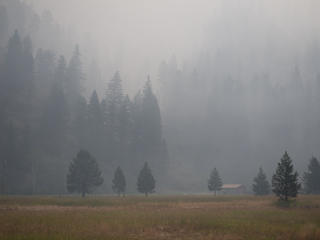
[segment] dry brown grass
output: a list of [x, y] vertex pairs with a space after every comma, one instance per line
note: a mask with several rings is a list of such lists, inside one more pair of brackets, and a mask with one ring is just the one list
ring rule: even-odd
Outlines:
[[113, 197], [93, 197], [85, 199], [70, 197], [0, 197], [0, 239], [6, 239], [320, 239], [320, 196], [299, 196], [296, 202], [289, 205], [276, 204], [276, 198], [272, 196], [264, 197], [242, 196], [156, 196], [148, 198], [136, 197], [117, 198]]

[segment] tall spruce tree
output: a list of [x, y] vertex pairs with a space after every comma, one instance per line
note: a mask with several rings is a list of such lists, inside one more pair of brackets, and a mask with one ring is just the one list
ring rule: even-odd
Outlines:
[[85, 98], [79, 94], [78, 98], [74, 111], [74, 118], [72, 122], [72, 129], [73, 133], [76, 138], [78, 147], [81, 148], [86, 148], [88, 144], [88, 138], [87, 140], [88, 132], [88, 125], [87, 102]]
[[286, 151], [281, 160], [278, 164], [275, 175], [274, 173], [272, 179], [272, 187], [273, 187], [272, 191], [278, 196], [280, 200], [283, 200], [288, 201], [288, 199], [296, 197], [298, 193], [301, 188], [301, 183], [298, 182], [298, 173], [296, 172], [293, 173], [293, 168], [292, 161]]
[[67, 176], [67, 188], [70, 193], [76, 192], [81, 193], [83, 198], [85, 197], [85, 194], [91, 194], [95, 189], [103, 184], [104, 180], [101, 176], [101, 171], [99, 168], [98, 162], [91, 155], [88, 151], [84, 149], [80, 149], [76, 156], [73, 160], [73, 162], [70, 162], [69, 168], [69, 172]]
[[215, 169], [211, 170], [210, 179], [208, 179], [208, 187], [209, 191], [214, 191], [214, 196], [216, 196], [216, 192], [220, 190], [223, 184], [218, 171], [215, 167], [213, 168]]
[[159, 179], [163, 179], [166, 172], [168, 161], [168, 156], [169, 156], [166, 144], [164, 139], [162, 136], [162, 127], [160, 109], [158, 104], [157, 99], [153, 93], [151, 81], [148, 75], [148, 80], [144, 86], [143, 93], [141, 101], [141, 119], [140, 117], [141, 125], [140, 131], [141, 137], [140, 141], [142, 145], [142, 151], [140, 154], [143, 161], [149, 161], [151, 166], [155, 168], [155, 176]]
[[307, 194], [320, 194], [320, 164], [316, 157], [312, 156], [310, 159], [307, 172], [304, 172], [302, 180], [304, 187], [304, 192]]
[[259, 172], [258, 175], [252, 180], [255, 182], [252, 186], [252, 190], [256, 196], [259, 195], [268, 195], [270, 192], [270, 185], [268, 181], [265, 173], [263, 172], [262, 167], [259, 168]]
[[69, 125], [69, 111], [64, 94], [59, 87], [57, 83], [53, 83], [52, 87], [51, 87], [48, 99], [46, 104], [42, 113], [41, 124], [41, 131], [43, 139], [42, 143], [43, 143], [46, 150], [53, 156], [58, 156], [61, 152], [63, 143], [65, 139], [67, 130]]
[[141, 193], [145, 193], [146, 198], [148, 194], [149, 193], [154, 193], [155, 185], [156, 182], [147, 163], [145, 163], [138, 176], [137, 181], [137, 190]]
[[106, 133], [108, 145], [108, 153], [109, 159], [112, 159], [111, 165], [115, 166], [119, 163], [120, 159], [120, 149], [119, 145], [120, 139], [120, 129], [119, 114], [121, 107], [123, 103], [123, 96], [122, 81], [119, 72], [116, 72], [111, 80], [108, 84], [108, 88], [107, 88], [105, 101], [106, 103], [106, 113], [105, 117], [106, 125]]
[[21, 38], [17, 30], [15, 30], [14, 34], [9, 40], [7, 46], [7, 50], [5, 54], [4, 55], [3, 65], [2, 66], [1, 73], [4, 84], [4, 88], [8, 92], [12, 93], [17, 91], [17, 90], [21, 89], [22, 85], [23, 76], [22, 71], [22, 65], [23, 61], [22, 56], [22, 43]]
[[0, 7], [0, 50], [5, 45], [4, 41], [5, 42], [7, 36], [8, 26], [8, 17], [6, 8], [4, 4], [3, 3]]
[[112, 181], [112, 187], [113, 191], [118, 193], [118, 197], [119, 197], [121, 192], [123, 193], [123, 197], [125, 197], [126, 186], [126, 182], [125, 177], [119, 165], [114, 174], [114, 179]]
[[67, 71], [66, 92], [66, 98], [69, 106], [72, 107], [74, 106], [78, 98], [79, 94], [83, 93], [84, 91], [84, 85], [83, 85], [86, 78], [84, 73], [83, 72], [83, 68], [81, 60], [81, 54], [79, 45], [77, 43], [74, 48], [73, 54], [68, 67]]
[[89, 142], [88, 141], [89, 146], [88, 147], [91, 152], [96, 156], [103, 157], [101, 156], [100, 155], [100, 150], [102, 147], [101, 142], [102, 144], [103, 131], [102, 133], [103, 128], [102, 123], [102, 113], [98, 96], [96, 91], [94, 90], [90, 98], [90, 100], [88, 106], [88, 130], [89, 130], [87, 138], [88, 138]]
[[50, 50], [42, 50], [40, 47], [37, 52], [35, 59], [35, 65], [36, 79], [42, 88], [46, 89], [50, 87], [53, 81], [56, 64], [55, 59], [56, 61], [56, 57], [54, 52]]
[[23, 39], [22, 44], [22, 66], [23, 82], [23, 86], [26, 87], [29, 94], [30, 95], [32, 94], [34, 90], [35, 74], [35, 70], [33, 54], [33, 47], [32, 42], [29, 36], [28, 35]]
[[66, 80], [67, 68], [67, 64], [65, 60], [64, 56], [60, 55], [57, 65], [54, 72], [54, 80], [63, 91], [64, 93], [66, 90]]

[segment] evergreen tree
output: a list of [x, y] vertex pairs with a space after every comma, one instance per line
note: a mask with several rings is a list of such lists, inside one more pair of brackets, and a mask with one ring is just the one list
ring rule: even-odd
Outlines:
[[142, 99], [141, 104], [141, 127], [140, 129], [142, 149], [141, 156], [143, 161], [150, 161], [150, 165], [156, 169], [155, 176], [158, 178], [163, 179], [164, 174], [165, 175], [168, 162], [168, 151], [166, 147], [165, 141], [162, 137], [162, 129], [160, 109], [156, 98], [153, 92], [149, 75], [148, 79], [144, 87]]
[[218, 171], [215, 167], [213, 168], [215, 169], [211, 170], [210, 179], [208, 179], [208, 187], [209, 191], [214, 191], [214, 196], [216, 196], [216, 192], [220, 190], [223, 184]]
[[120, 161], [120, 150], [119, 146], [120, 138], [120, 130], [119, 113], [123, 102], [122, 81], [119, 72], [116, 72], [111, 80], [108, 84], [108, 88], [106, 92], [106, 134], [108, 138], [108, 154], [113, 163], [110, 163], [114, 165]]
[[285, 152], [285, 153], [278, 164], [278, 166], [274, 175], [273, 173], [272, 182], [272, 187], [273, 187], [272, 191], [280, 198], [278, 199], [282, 199], [286, 201], [290, 198], [294, 198], [297, 196], [298, 192], [301, 188], [301, 183], [298, 183], [298, 173], [296, 172], [293, 173], [293, 168], [292, 161], [289, 156], [287, 152]]
[[58, 63], [55, 69], [54, 74], [54, 81], [57, 82], [58, 86], [65, 92], [66, 88], [66, 78], [67, 68], [67, 64], [65, 60], [64, 56], [61, 55], [58, 60]]
[[316, 157], [311, 156], [308, 166], [308, 171], [306, 172], [304, 172], [302, 180], [304, 187], [304, 192], [307, 194], [320, 194], [320, 164]]
[[69, 166], [69, 172], [67, 176], [67, 188], [70, 193], [76, 192], [81, 193], [83, 198], [85, 197], [85, 194], [91, 194], [96, 187], [101, 186], [104, 180], [101, 176], [101, 171], [97, 162], [95, 158], [93, 158], [89, 152], [84, 149], [80, 149], [73, 161]]
[[101, 142], [102, 144], [103, 131], [102, 133], [103, 128], [102, 123], [102, 113], [98, 96], [95, 90], [94, 90], [90, 98], [90, 101], [88, 105], [88, 135], [87, 137], [89, 141], [89, 150], [93, 152], [96, 156], [100, 156], [100, 150], [102, 147]]
[[66, 91], [66, 95], [67, 101], [69, 106], [74, 106], [79, 95], [80, 94], [84, 92], [84, 88], [83, 84], [86, 78], [85, 79], [85, 75], [83, 72], [83, 68], [81, 60], [81, 54], [79, 45], [77, 44], [74, 49], [73, 55], [69, 63], [69, 65], [67, 71]]
[[55, 61], [56, 57], [54, 52], [50, 50], [42, 50], [40, 47], [37, 52], [35, 59], [35, 64], [36, 78], [41, 87], [46, 89], [47, 88], [52, 84], [56, 65]]
[[88, 144], [87, 135], [88, 137], [88, 125], [87, 106], [87, 102], [85, 98], [83, 96], [79, 95], [75, 108], [74, 113], [74, 118], [72, 122], [72, 128], [74, 135], [76, 138], [78, 147], [82, 148], [86, 148]]
[[7, 40], [6, 39], [8, 28], [8, 19], [7, 12], [6, 8], [4, 4], [3, 3], [0, 7], [0, 52], [1, 50], [5, 43], [3, 42]]
[[7, 46], [7, 50], [5, 54], [4, 55], [3, 66], [2, 64], [3, 69], [1, 69], [1, 74], [4, 82], [4, 86], [6, 90], [12, 93], [16, 91], [21, 88], [22, 84], [23, 75], [22, 74], [22, 62], [23, 64], [22, 55], [22, 43], [21, 38], [17, 30], [15, 30], [14, 34], [9, 40]]
[[149, 193], [154, 193], [155, 183], [156, 182], [147, 163], [145, 163], [138, 176], [137, 181], [137, 190], [141, 193], [145, 193], [146, 198], [148, 194]]
[[24, 81], [23, 84], [28, 90], [30, 95], [32, 93], [34, 89], [35, 75], [35, 69], [33, 55], [33, 47], [32, 42], [29, 36], [27, 36], [23, 39], [22, 44], [22, 72]]
[[128, 159], [129, 153], [129, 149], [132, 137], [131, 129], [132, 125], [131, 112], [131, 103], [129, 98], [127, 94], [124, 99], [123, 104], [120, 110], [119, 115], [119, 142], [120, 154], [120, 158], [124, 165], [125, 164], [126, 164]]
[[114, 179], [112, 181], [112, 187], [113, 191], [118, 193], [118, 197], [119, 197], [121, 192], [123, 193], [123, 197], [125, 197], [126, 186], [126, 182], [125, 177], [120, 167], [118, 165], [118, 167], [114, 174]]
[[260, 167], [258, 175], [255, 177], [253, 181], [255, 182], [252, 186], [252, 190], [254, 193], [254, 195], [268, 195], [270, 192], [270, 185], [268, 181], [265, 173], [263, 172], [262, 167]]
[[43, 142], [48, 152], [54, 156], [56, 156], [60, 154], [63, 143], [65, 139], [66, 134], [69, 124], [69, 112], [68, 108], [64, 94], [60, 88], [58, 87], [57, 83], [53, 83], [52, 87], [51, 87], [48, 99], [43, 111], [41, 121], [41, 131], [43, 138]]

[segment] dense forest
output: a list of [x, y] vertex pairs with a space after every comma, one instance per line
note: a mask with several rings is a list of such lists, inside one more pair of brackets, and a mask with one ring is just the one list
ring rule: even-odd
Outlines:
[[[240, 183], [249, 187], [260, 165], [270, 179], [283, 152], [288, 151], [293, 160], [294, 167], [301, 175], [306, 170], [310, 156], [320, 156], [320, 48], [318, 42], [318, 29], [313, 26], [303, 29], [290, 18], [298, 31], [292, 31], [268, 15], [268, 9], [249, 1], [223, 1], [218, 12], [204, 24], [202, 46], [193, 49], [189, 55], [182, 57], [174, 54], [160, 62], [157, 73], [147, 72], [135, 83], [122, 79], [121, 70], [126, 67], [120, 64], [126, 53], [120, 46], [112, 57], [100, 57], [98, 46], [89, 33], [79, 38], [74, 25], [60, 25], [48, 9], [39, 14], [34, 11], [32, 6], [18, 0], [0, 0], [0, 172], [4, 194], [66, 194], [66, 177], [69, 163], [80, 148], [88, 150], [100, 165], [105, 182], [96, 193], [112, 193], [111, 187], [113, 174], [119, 165], [127, 178], [127, 193], [136, 193], [137, 176], [144, 163], [148, 163], [156, 181], [156, 192], [206, 192], [208, 177], [212, 168], [216, 166], [224, 183]], [[314, 11], [310, 18], [317, 15]]]

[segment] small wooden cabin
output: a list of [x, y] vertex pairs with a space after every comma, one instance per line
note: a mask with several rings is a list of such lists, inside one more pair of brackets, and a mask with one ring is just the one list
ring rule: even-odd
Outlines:
[[223, 184], [223, 187], [222, 185], [221, 189], [223, 192], [223, 194], [244, 194], [245, 188], [246, 187], [241, 184]]

